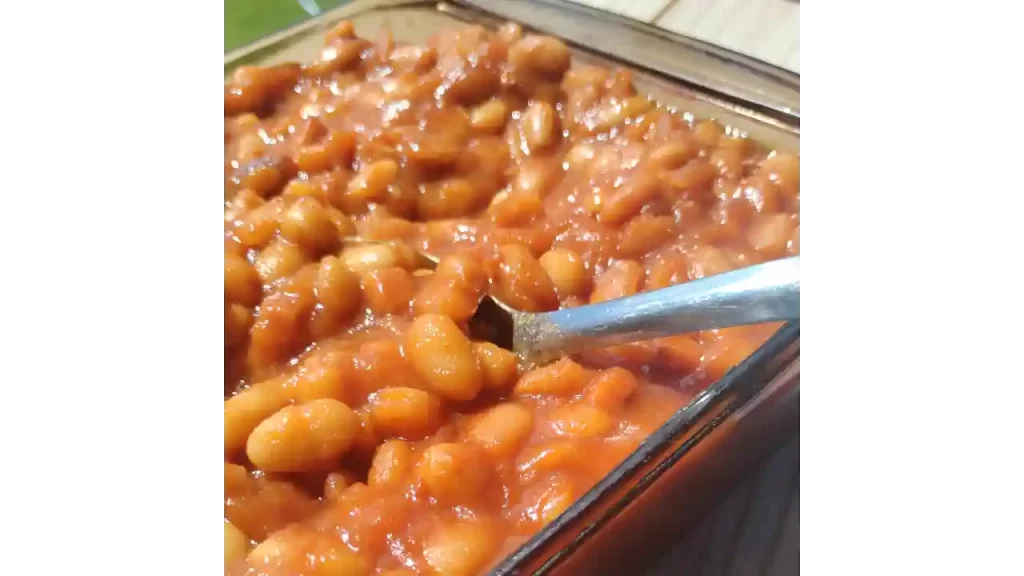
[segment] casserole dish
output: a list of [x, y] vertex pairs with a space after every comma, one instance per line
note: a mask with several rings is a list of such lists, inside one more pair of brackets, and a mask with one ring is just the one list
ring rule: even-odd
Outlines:
[[[707, 511], [750, 468], [765, 457], [798, 427], [799, 381], [799, 325], [794, 323], [782, 327], [760, 348], [668, 420], [617, 467], [555, 519], [494, 567], [493, 574], [528, 574], [635, 573], [677, 534]], [[369, 36], [385, 25], [399, 42], [421, 43], [440, 29], [470, 23], [491, 27], [510, 20], [528, 29], [559, 37], [572, 48], [574, 61], [632, 69], [637, 90], [702, 118], [714, 118], [728, 127], [728, 133], [750, 137], [771, 148], [796, 152], [799, 144], [799, 78], [792, 74], [727, 51], [586, 8], [546, 2], [479, 0], [459, 2], [422, 2], [362, 0], [351, 3], [227, 55], [225, 74], [242, 65], [310, 60], [320, 50], [322, 34], [338, 21], [347, 18], [361, 36]]]

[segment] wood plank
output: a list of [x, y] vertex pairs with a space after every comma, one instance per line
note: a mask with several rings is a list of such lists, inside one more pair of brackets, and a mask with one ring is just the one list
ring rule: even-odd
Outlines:
[[797, 491], [791, 505], [776, 549], [768, 570], [763, 576], [792, 576], [799, 573], [800, 561], [800, 534], [799, 491]]
[[649, 23], [670, 4], [673, 0], [646, 0], [642, 1], [634, 0], [571, 0], [574, 2], [644, 22]]
[[740, 487], [688, 533], [681, 536], [679, 542], [648, 572], [647, 576], [753, 576], [757, 575], [790, 576], [799, 573], [799, 436], [790, 441]]
[[786, 521], [791, 502], [798, 497], [799, 465], [799, 440], [797, 439], [781, 451], [767, 466], [754, 486], [751, 510], [742, 526], [731, 555], [729, 567], [725, 573], [729, 576], [745, 576], [767, 572], [784, 535]]
[[783, 0], [677, 0], [654, 22], [658, 26], [677, 33], [683, 34], [752, 56], [784, 68], [799, 72], [799, 4]]

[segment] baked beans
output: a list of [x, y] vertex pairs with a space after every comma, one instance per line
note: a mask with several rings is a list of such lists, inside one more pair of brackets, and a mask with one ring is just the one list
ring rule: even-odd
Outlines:
[[[230, 573], [277, 575], [471, 575], [483, 572], [568, 508], [676, 411], [761, 344], [776, 326], [733, 327], [590, 351], [520, 374], [511, 352], [470, 337], [466, 325], [486, 292], [521, 310], [544, 311], [605, 301], [704, 277], [799, 252], [799, 156], [766, 149], [713, 120], [693, 120], [636, 92], [629, 71], [572, 65], [569, 48], [556, 38], [533, 35], [510, 23], [493, 32], [476, 26], [442, 32], [420, 46], [398, 44], [386, 30], [373, 40], [357, 38], [351, 24], [343, 21], [328, 33], [320, 58], [313, 63], [239, 68], [225, 87], [225, 566]], [[437, 268], [424, 267], [419, 250], [442, 257]], [[353, 243], [354, 235], [380, 243]]]

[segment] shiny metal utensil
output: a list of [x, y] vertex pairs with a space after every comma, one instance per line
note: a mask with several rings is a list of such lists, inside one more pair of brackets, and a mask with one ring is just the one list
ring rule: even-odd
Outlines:
[[513, 327], [512, 349], [524, 362], [543, 363], [563, 354], [709, 329], [799, 319], [800, 312], [799, 256], [765, 263], [722, 274], [606, 302], [536, 314], [508, 310]]
[[[542, 313], [521, 312], [490, 296], [484, 296], [469, 327], [476, 337], [488, 340], [517, 354], [524, 365], [542, 364], [566, 354], [704, 330], [769, 322], [799, 319], [800, 298], [799, 255], [610, 301]], [[421, 264], [430, 268], [440, 260], [436, 256], [420, 252]], [[353, 243], [376, 243], [381, 241], [347, 239]]]

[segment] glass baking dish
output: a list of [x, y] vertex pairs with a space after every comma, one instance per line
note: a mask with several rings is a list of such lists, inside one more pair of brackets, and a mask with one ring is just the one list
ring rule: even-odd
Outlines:
[[[684, 530], [693, 524], [740, 481], [746, 472], [765, 459], [799, 428], [799, 323], [785, 324], [760, 348], [668, 420], [633, 453], [560, 516], [502, 560], [490, 573], [497, 575], [530, 574], [638, 574]], [[396, 0], [357, 0], [225, 55], [225, 75], [240, 65], [313, 60], [322, 46], [322, 35], [341, 18], [351, 20], [359, 36], [372, 37], [382, 25], [390, 28], [396, 41], [421, 43], [441, 29], [473, 23], [491, 27], [513, 20], [528, 29], [560, 37], [572, 48], [574, 61], [631, 68], [637, 90], [697, 117], [718, 119], [731, 133], [749, 136], [771, 147], [796, 153], [799, 149], [799, 76], [734, 52], [613, 15], [580, 6], [542, 0], [462, 0], [447, 2]]]

